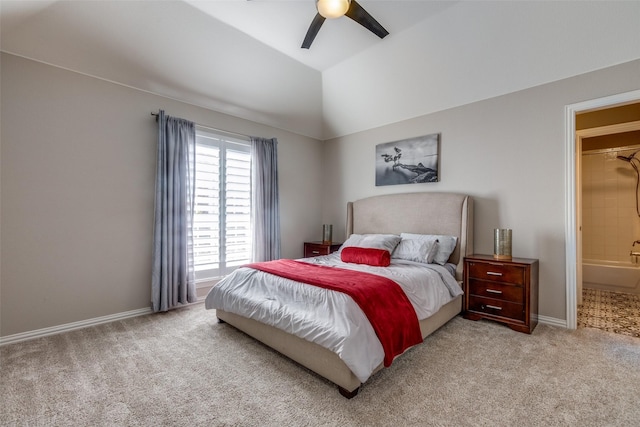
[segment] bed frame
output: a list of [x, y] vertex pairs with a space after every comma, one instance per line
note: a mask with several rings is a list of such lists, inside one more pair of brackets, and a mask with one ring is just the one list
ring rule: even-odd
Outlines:
[[[371, 197], [348, 203], [346, 235], [376, 233], [399, 234], [403, 232], [425, 234], [453, 235], [458, 237], [458, 243], [448, 262], [456, 264], [456, 279], [461, 283], [463, 272], [463, 258], [473, 252], [473, 199], [464, 194], [422, 192], [395, 194]], [[220, 321], [228, 323], [337, 385], [341, 394], [349, 399], [358, 393], [361, 382], [335, 353], [319, 345], [290, 334], [271, 326], [222, 310], [216, 310], [216, 315]], [[458, 314], [462, 308], [462, 296], [459, 296], [441, 308], [437, 313], [419, 322], [424, 339]], [[383, 368], [382, 363], [374, 372]]]

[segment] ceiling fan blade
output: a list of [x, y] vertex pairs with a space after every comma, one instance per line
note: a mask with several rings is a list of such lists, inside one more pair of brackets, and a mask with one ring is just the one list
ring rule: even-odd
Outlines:
[[318, 13], [314, 18], [310, 25], [304, 40], [301, 47], [305, 49], [309, 49], [312, 43], [325, 20], [325, 18]]
[[351, 0], [350, 6], [345, 15], [361, 25], [368, 29], [382, 39], [390, 33], [363, 8], [355, 0]]

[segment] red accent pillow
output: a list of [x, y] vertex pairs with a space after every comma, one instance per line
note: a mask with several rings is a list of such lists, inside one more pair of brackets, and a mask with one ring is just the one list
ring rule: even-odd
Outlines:
[[390, 259], [391, 259], [389, 251], [382, 249], [358, 247], [351, 246], [343, 248], [341, 252], [341, 260], [344, 262], [351, 263], [364, 264], [372, 266], [381, 266], [385, 267], [390, 265]]

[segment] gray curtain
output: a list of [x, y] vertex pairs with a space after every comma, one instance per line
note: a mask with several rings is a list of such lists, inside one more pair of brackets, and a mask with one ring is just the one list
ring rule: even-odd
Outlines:
[[152, 277], [152, 308], [154, 312], [170, 310], [180, 304], [196, 301], [195, 280], [193, 262], [193, 242], [191, 230], [193, 217], [195, 182], [195, 124], [186, 120], [167, 116], [160, 110], [158, 117], [158, 142], [156, 184]]
[[270, 139], [251, 137], [252, 187], [252, 221], [253, 225], [252, 262], [260, 262], [278, 259], [281, 257], [278, 178], [277, 163], [277, 138]]

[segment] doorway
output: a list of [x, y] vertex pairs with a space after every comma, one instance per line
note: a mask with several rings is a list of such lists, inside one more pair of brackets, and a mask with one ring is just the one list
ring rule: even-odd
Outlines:
[[[636, 157], [640, 151], [640, 102], [577, 115], [576, 128], [577, 171], [577, 206], [579, 230], [577, 243], [578, 255], [578, 272], [582, 266], [582, 283], [577, 281], [577, 328], [588, 327], [631, 336], [640, 336], [640, 263], [631, 254], [637, 253], [636, 242], [640, 237], [640, 207], [637, 196], [640, 176], [637, 172], [640, 160]], [[607, 116], [622, 123], [600, 126]], [[638, 119], [630, 122], [625, 120]]]
[[570, 329], [576, 329], [577, 323], [578, 289], [581, 293], [582, 277], [582, 251], [580, 197], [581, 188], [579, 179], [581, 154], [578, 150], [578, 144], [576, 134], [576, 118], [578, 114], [611, 109], [640, 102], [640, 90], [565, 106], [565, 122], [566, 190], [566, 216], [565, 237], [566, 247], [565, 251], [566, 269], [566, 327]]
[[[577, 305], [582, 304], [582, 284], [587, 282], [602, 289], [622, 292], [637, 288], [638, 265], [632, 264], [629, 254], [632, 244], [631, 236], [640, 235], [638, 198], [632, 196], [637, 193], [636, 186], [639, 182], [633, 168], [637, 166], [638, 160], [627, 158], [640, 150], [640, 102], [586, 113], [578, 113], [576, 120], [576, 167], [577, 249]], [[628, 278], [624, 277], [623, 267], [628, 267]], [[607, 285], [606, 276], [610, 276], [610, 289]], [[601, 125], [613, 121], [621, 123]], [[615, 287], [617, 281], [624, 282]], [[623, 157], [627, 162], [620, 162]]]

